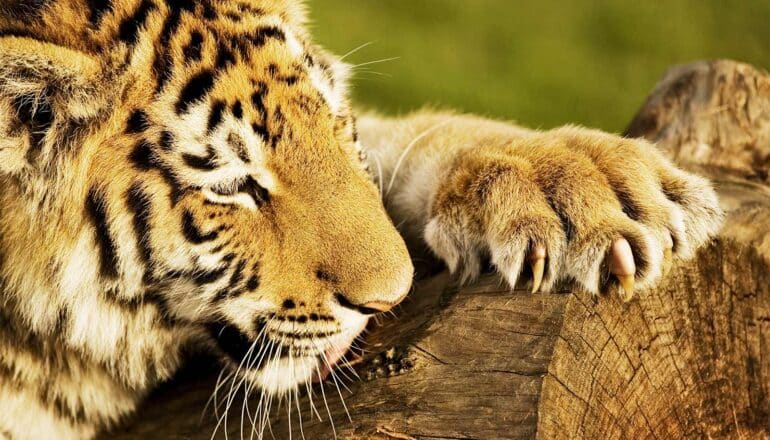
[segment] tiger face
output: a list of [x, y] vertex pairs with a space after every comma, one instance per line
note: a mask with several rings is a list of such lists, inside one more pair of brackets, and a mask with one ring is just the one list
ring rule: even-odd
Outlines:
[[[154, 37], [133, 40], [127, 83], [102, 134], [94, 137], [85, 195], [87, 210], [99, 242], [101, 277], [111, 295], [154, 303], [168, 324], [199, 327], [228, 365], [269, 393], [279, 393], [314, 378], [323, 377], [365, 327], [370, 314], [387, 310], [403, 299], [411, 285], [413, 270], [406, 246], [386, 214], [378, 192], [361, 161], [353, 117], [345, 98], [341, 65], [308, 44], [279, 15], [244, 8], [230, 17], [227, 1], [209, 14], [202, 3], [188, 6], [158, 6], [147, 13], [144, 33]], [[169, 19], [177, 22], [169, 32]]]
[[307, 51], [287, 27], [261, 24], [243, 35], [218, 36], [217, 40], [231, 38], [232, 46], [207, 44], [210, 35], [191, 33], [190, 39], [200, 39], [201, 58], [213, 60], [214, 65], [192, 67], [185, 81], [176, 81], [167, 87], [178, 90], [148, 107], [147, 125], [156, 127], [157, 142], [149, 132], [128, 155], [131, 168], [144, 174], [127, 191], [127, 202], [133, 213], [139, 247], [148, 268], [143, 275], [165, 300], [171, 315], [203, 324], [227, 361], [266, 391], [278, 393], [325, 373], [364, 328], [369, 314], [387, 310], [404, 298], [411, 283], [412, 268], [406, 248], [386, 214], [377, 191], [359, 160], [352, 117], [338, 90], [343, 80], [316, 63], [320, 57]]

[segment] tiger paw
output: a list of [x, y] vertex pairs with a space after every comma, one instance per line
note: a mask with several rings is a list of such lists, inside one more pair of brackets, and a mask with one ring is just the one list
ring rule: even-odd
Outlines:
[[651, 145], [643, 140], [626, 139], [596, 131], [571, 127], [516, 138], [504, 146], [474, 149], [461, 153], [443, 177], [432, 200], [425, 235], [428, 245], [464, 282], [480, 274], [483, 258], [488, 257], [498, 272], [514, 287], [524, 273], [530, 277], [532, 291], [549, 290], [560, 280], [575, 280], [588, 292], [597, 293], [617, 290], [624, 300], [630, 299], [634, 292], [654, 285], [667, 271], [674, 259], [686, 259], [717, 232], [723, 216], [715, 193], [707, 180], [676, 168]]

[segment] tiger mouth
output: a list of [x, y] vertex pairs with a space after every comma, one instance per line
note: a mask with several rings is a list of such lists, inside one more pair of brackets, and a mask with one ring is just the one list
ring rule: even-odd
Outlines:
[[294, 334], [277, 331], [268, 331], [265, 336], [260, 336], [254, 339], [245, 334], [234, 325], [220, 322], [209, 324], [207, 330], [218, 346], [227, 357], [229, 362], [239, 368], [250, 370], [261, 370], [271, 360], [282, 360], [295, 361], [312, 358], [317, 364], [316, 378], [306, 378], [315, 382], [322, 381], [328, 377], [349, 351], [356, 337], [363, 331], [365, 324], [357, 328], [343, 332], [325, 332]]

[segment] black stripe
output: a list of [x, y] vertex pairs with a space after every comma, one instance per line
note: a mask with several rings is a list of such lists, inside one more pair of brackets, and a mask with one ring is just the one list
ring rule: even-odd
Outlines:
[[133, 213], [133, 225], [139, 256], [146, 267], [144, 279], [147, 282], [153, 279], [154, 265], [152, 261], [152, 252], [150, 242], [150, 232], [151, 202], [149, 197], [145, 192], [139, 182], [135, 182], [128, 190], [126, 194], [127, 207]]
[[156, 93], [160, 93], [171, 78], [173, 74], [173, 61], [169, 52], [167, 52], [156, 50], [156, 55], [153, 64], [153, 70], [155, 71], [157, 78], [156, 89]]
[[250, 60], [250, 52], [254, 47], [250, 40], [241, 36], [234, 36], [230, 38], [229, 42], [232, 49], [240, 54], [242, 60], [246, 61]]
[[248, 290], [253, 291], [257, 289], [260, 285], [260, 279], [258, 274], [254, 274], [247, 280], [246, 287]]
[[217, 69], [221, 70], [225, 69], [231, 65], [235, 64], [235, 57], [232, 51], [221, 41], [217, 50], [217, 55], [215, 63]]
[[147, 171], [157, 166], [152, 150], [152, 145], [146, 140], [140, 140], [136, 145], [130, 154], [129, 159], [135, 166], [137, 168], [143, 171]]
[[132, 112], [127, 122], [127, 127], [126, 131], [129, 133], [140, 133], [145, 131], [149, 126], [148, 118], [147, 114], [143, 111], [137, 109]]
[[224, 266], [222, 267], [208, 271], [198, 271], [194, 272], [193, 277], [193, 281], [199, 286], [212, 283], [219, 280], [225, 273], [228, 267]]
[[182, 217], [182, 231], [185, 238], [192, 243], [199, 244], [216, 239], [218, 235], [216, 231], [211, 231], [207, 233], [203, 233], [197, 226], [193, 215], [189, 210], [184, 210]]
[[208, 20], [215, 20], [218, 16], [217, 12], [213, 7], [207, 0], [203, 5], [203, 17]]
[[251, 126], [254, 132], [259, 136], [265, 141], [267, 141], [269, 137], [269, 133], [268, 133], [266, 128], [263, 126], [256, 123], [252, 123]]
[[212, 133], [216, 128], [223, 120], [223, 115], [226, 105], [224, 101], [220, 100], [216, 100], [212, 105], [212, 107], [207, 123], [207, 129], [208, 133]]
[[88, 0], [88, 5], [90, 9], [90, 21], [92, 25], [96, 27], [99, 23], [102, 17], [106, 12], [110, 12], [113, 7], [112, 0]]
[[283, 137], [284, 125], [285, 120], [280, 106], [277, 106], [272, 115], [272, 118], [270, 122], [270, 137], [269, 141], [271, 148], [275, 150]]
[[281, 76], [276, 76], [276, 80], [283, 82], [288, 85], [291, 86], [295, 84], [299, 79], [299, 75], [295, 75], [291, 74], [293, 75]]
[[164, 22], [161, 32], [160, 40], [157, 47], [155, 60], [153, 66], [158, 76], [158, 81], [156, 85], [156, 93], [160, 93], [171, 78], [173, 74], [173, 61], [170, 42], [179, 25], [181, 20], [181, 15], [183, 11], [190, 11], [194, 10], [195, 2], [183, 0], [167, 0], [166, 3], [170, 11]]
[[160, 148], [166, 151], [172, 151], [174, 144], [174, 136], [171, 132], [167, 131], [162, 131], [160, 138]]
[[120, 40], [130, 44], [135, 44], [138, 40], [139, 32], [142, 26], [144, 26], [150, 12], [157, 7], [149, 0], [143, 0], [138, 7], [132, 16], [128, 17], [120, 24], [118, 36]]
[[264, 100], [263, 96], [266, 91], [266, 87], [261, 83], [256, 84], [257, 90], [254, 91], [251, 96], [251, 100], [252, 104], [263, 119], [266, 115], [266, 109], [264, 104]]
[[248, 176], [245, 182], [243, 183], [241, 191], [244, 192], [252, 197], [258, 208], [270, 201], [270, 195], [267, 189], [263, 187], [252, 177]]
[[201, 59], [204, 39], [203, 35], [198, 31], [193, 31], [190, 37], [190, 40], [187, 46], [183, 50], [184, 57], [187, 62], [195, 61], [199, 61]]
[[273, 26], [259, 28], [250, 38], [256, 48], [263, 46], [267, 40], [272, 38], [281, 41], [285, 41], [286, 38], [284, 32], [277, 28]]
[[207, 148], [207, 156], [198, 156], [187, 153], [182, 153], [182, 158], [186, 165], [195, 169], [209, 171], [217, 168], [216, 159], [216, 153], [212, 146], [208, 145]]
[[221, 289], [217, 292], [216, 293], [211, 301], [213, 303], [218, 303], [223, 301], [230, 297], [231, 293], [231, 292], [228, 287], [226, 287]]
[[110, 232], [107, 214], [107, 206], [103, 194], [94, 188], [91, 188], [88, 193], [86, 201], [86, 210], [93, 225], [96, 233], [96, 239], [100, 252], [100, 271], [103, 276], [114, 278], [118, 276], [118, 262], [116, 246], [112, 236]]
[[[169, 194], [172, 207], [179, 201], [184, 194], [185, 190], [177, 179], [172, 170], [158, 159], [153, 150], [153, 145], [148, 141], [143, 139], [139, 141], [130, 154], [129, 159], [134, 165], [138, 169], [142, 171], [158, 170], [161, 174], [165, 182], [169, 185], [170, 189]], [[168, 142], [167, 137], [172, 135], [166, 131], [161, 134], [161, 147], [165, 149], [165, 142]]]
[[181, 91], [179, 98], [176, 104], [176, 113], [180, 114], [184, 113], [188, 110], [189, 106], [205, 97], [214, 86], [214, 73], [210, 70], [204, 70], [191, 78]]
[[231, 277], [229, 281], [229, 286], [234, 287], [242, 281], [243, 277], [243, 271], [246, 265], [246, 260], [240, 260], [237, 264]]
[[243, 115], [243, 111], [242, 104], [240, 100], [236, 100], [232, 107], [232, 112], [233, 116], [239, 119], [241, 119]]
[[193, 12], [198, 1], [184, 0], [165, 0], [166, 5], [172, 13], [180, 13], [185, 11], [189, 12]]

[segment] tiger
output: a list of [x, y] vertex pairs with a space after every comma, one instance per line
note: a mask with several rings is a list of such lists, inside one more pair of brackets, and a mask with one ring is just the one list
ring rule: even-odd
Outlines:
[[424, 109], [400, 117], [355, 112], [347, 91], [350, 67], [312, 41], [306, 30], [306, 7], [300, 0], [4, 0], [0, 5], [0, 437], [8, 439], [89, 439], [114, 427], [131, 414], [154, 387], [172, 377], [192, 352], [213, 353], [228, 370], [267, 396], [279, 396], [327, 375], [375, 315], [391, 310], [409, 294], [414, 277], [413, 255], [428, 252], [465, 283], [479, 275], [486, 260], [511, 287], [525, 283], [532, 292], [551, 290], [566, 281], [596, 295], [616, 292], [626, 299], [657, 284], [673, 261], [686, 259], [717, 233], [723, 214], [710, 181], [676, 167], [650, 143], [572, 125], [543, 131], [457, 112]]

